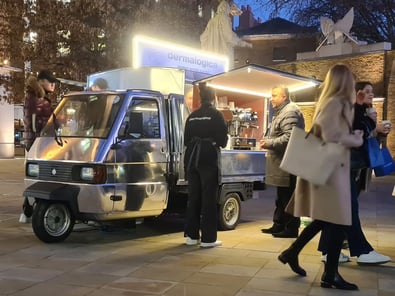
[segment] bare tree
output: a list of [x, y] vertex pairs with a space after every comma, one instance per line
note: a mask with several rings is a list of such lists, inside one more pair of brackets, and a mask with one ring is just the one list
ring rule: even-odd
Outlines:
[[395, 4], [395, 0], [322, 0], [318, 1], [314, 0], [255, 0], [267, 11], [271, 11], [271, 16], [277, 16], [280, 11], [291, 17], [289, 18], [299, 24], [309, 26], [311, 25], [319, 27], [321, 16], [329, 17], [335, 21], [343, 17], [351, 7], [354, 7], [355, 16], [353, 26], [351, 30], [358, 39], [370, 42], [380, 42], [384, 41], [391, 42], [395, 47], [395, 14], [394, 10]]

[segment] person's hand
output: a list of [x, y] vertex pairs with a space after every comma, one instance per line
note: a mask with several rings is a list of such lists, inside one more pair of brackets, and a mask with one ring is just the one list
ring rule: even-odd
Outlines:
[[384, 133], [387, 134], [391, 131], [392, 124], [391, 123], [389, 120], [386, 120], [382, 121], [382, 123], [384, 127]]
[[363, 137], [364, 131], [362, 130], [356, 129], [355, 131], [354, 129], [354, 134], [358, 137]]
[[354, 131], [354, 136], [356, 141], [357, 147], [361, 146], [363, 143], [363, 137], [364, 131], [362, 130], [357, 129], [355, 130]]
[[387, 134], [389, 133], [391, 129], [391, 125], [387, 123], [383, 122], [376, 124], [376, 130], [378, 133]]
[[260, 140], [260, 148], [262, 149], [266, 149], [266, 145], [267, 145], [266, 141], [264, 138]]

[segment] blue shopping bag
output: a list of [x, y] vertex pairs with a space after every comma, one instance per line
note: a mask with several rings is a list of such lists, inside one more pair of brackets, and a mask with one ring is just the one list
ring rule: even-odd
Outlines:
[[388, 175], [394, 172], [395, 172], [395, 164], [393, 159], [388, 149], [388, 148], [385, 147], [381, 149], [382, 155], [384, 160], [384, 164], [380, 166], [375, 167], [374, 170], [375, 176], [379, 177]]
[[370, 168], [375, 168], [384, 165], [384, 160], [382, 150], [380, 147], [378, 140], [374, 137], [369, 137], [366, 141], [368, 156], [369, 160]]

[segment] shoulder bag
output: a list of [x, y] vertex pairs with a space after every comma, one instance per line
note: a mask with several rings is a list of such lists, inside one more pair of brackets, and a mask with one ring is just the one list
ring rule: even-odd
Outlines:
[[308, 181], [316, 185], [325, 185], [329, 178], [336, 168], [340, 166], [341, 160], [346, 151], [346, 147], [338, 143], [326, 142], [312, 134], [312, 130], [307, 132], [300, 128], [295, 126], [292, 131], [284, 156], [280, 165], [281, 169]]
[[384, 161], [384, 164], [380, 166], [375, 167], [374, 170], [375, 176], [378, 177], [385, 176], [393, 173], [394, 171], [395, 173], [395, 164], [393, 159], [388, 149], [389, 148], [383, 147], [381, 150]]

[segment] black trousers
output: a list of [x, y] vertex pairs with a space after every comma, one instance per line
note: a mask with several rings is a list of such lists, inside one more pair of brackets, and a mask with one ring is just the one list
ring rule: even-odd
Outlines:
[[341, 247], [345, 236], [345, 230], [347, 226], [340, 225], [318, 220], [313, 220], [309, 225], [305, 227], [298, 237], [291, 246], [290, 249], [297, 254], [301, 251], [306, 244], [319, 232], [321, 231], [321, 237], [324, 237], [328, 239], [324, 246], [319, 245], [319, 250], [322, 251], [322, 247], [325, 247], [327, 254], [327, 261], [325, 265], [325, 271], [329, 278], [333, 278], [335, 274], [338, 270], [338, 259], [341, 251]]
[[209, 243], [217, 241], [217, 211], [218, 191], [219, 187], [218, 182], [218, 168], [211, 166], [200, 166], [197, 168], [191, 168], [188, 172], [188, 195], [187, 216], [185, 230], [185, 236], [188, 236], [193, 239], [197, 239], [201, 238], [201, 241]]
[[291, 230], [297, 230], [300, 225], [300, 217], [295, 217], [284, 211], [289, 202], [294, 192], [296, 184], [296, 176], [290, 175], [290, 183], [289, 187], [277, 187], [277, 197], [275, 203], [276, 208], [275, 209], [273, 217], [273, 222], [278, 225], [283, 227], [284, 229]]
[[[351, 180], [351, 205], [352, 225], [344, 228], [347, 240], [348, 240], [350, 254], [353, 258], [355, 256], [359, 256], [362, 254], [367, 254], [374, 249], [367, 240], [363, 232], [359, 216], [359, 204], [358, 199], [361, 191], [357, 179], [359, 173], [353, 170], [350, 175]], [[323, 232], [320, 239], [320, 249], [325, 255], [327, 252], [327, 247], [332, 243], [330, 239], [326, 237], [324, 232]]]

